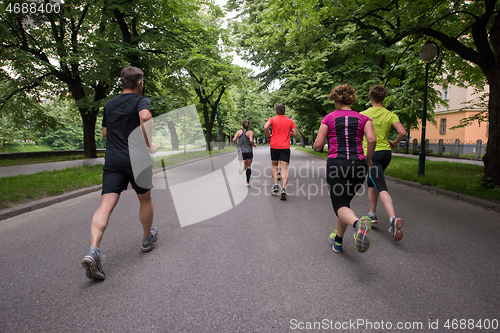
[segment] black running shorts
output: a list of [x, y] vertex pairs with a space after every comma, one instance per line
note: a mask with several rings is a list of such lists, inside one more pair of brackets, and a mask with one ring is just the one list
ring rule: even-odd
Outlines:
[[253, 159], [253, 152], [249, 152], [247, 153], [242, 153], [242, 157], [244, 161], [245, 160]]
[[366, 177], [367, 171], [367, 167], [366, 160], [348, 160], [344, 159], [328, 158], [327, 163], [327, 182], [329, 186], [331, 201], [335, 213], [338, 217], [338, 210], [342, 207], [350, 207], [351, 201], [356, 193], [362, 186]]
[[153, 188], [152, 179], [152, 167], [145, 169], [138, 177], [139, 182], [142, 184], [149, 184], [148, 188], [139, 187], [134, 179], [133, 172], [131, 167], [113, 167], [105, 166], [103, 169], [103, 175], [102, 194], [111, 193], [117, 193], [119, 194], [123, 191], [127, 189], [129, 182], [137, 194], [144, 194]]
[[392, 155], [390, 150], [385, 150], [383, 151], [377, 151], [373, 153], [372, 159], [373, 165], [369, 171], [369, 176], [367, 177], [367, 181], [368, 187], [375, 187], [379, 193], [383, 191], [387, 191], [387, 186], [385, 181], [384, 172], [388, 166], [391, 160]]
[[271, 148], [270, 150], [271, 156], [271, 160], [274, 161], [283, 161], [287, 163], [289, 163], [290, 157], [290, 149], [277, 149]]

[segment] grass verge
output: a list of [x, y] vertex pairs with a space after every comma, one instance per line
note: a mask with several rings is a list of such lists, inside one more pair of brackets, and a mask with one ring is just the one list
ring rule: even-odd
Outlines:
[[[18, 204], [43, 198], [45, 197], [58, 195], [75, 190], [102, 184], [102, 165], [95, 166], [85, 166], [54, 171], [45, 171], [30, 175], [22, 175], [0, 178], [0, 209], [11, 207]], [[237, 149], [235, 146], [219, 150], [214, 150], [211, 154], [206, 151], [201, 151], [182, 153], [161, 157], [154, 158], [154, 169], [162, 167], [161, 163], [161, 159], [165, 159], [165, 165], [169, 166], [195, 159], [208, 156], [233, 151]]]
[[[500, 187], [496, 186], [493, 190], [483, 187], [481, 182], [483, 175], [483, 166], [441, 161], [430, 161], [426, 160], [425, 167], [425, 175], [418, 178], [418, 159], [395, 156], [393, 156], [390, 164], [384, 173], [385, 175], [426, 185], [458, 193], [488, 200], [495, 202], [500, 202]], [[319, 153], [314, 151], [310, 148], [295, 148], [301, 151], [325, 158], [328, 156], [328, 152]]]
[[45, 171], [30, 175], [22, 175], [0, 178], [0, 208], [6, 208], [11, 206], [15, 203], [22, 203], [28, 201], [39, 199], [49, 196], [53, 196], [79, 189], [101, 184], [102, 180], [102, 165], [85, 166], [55, 171]]

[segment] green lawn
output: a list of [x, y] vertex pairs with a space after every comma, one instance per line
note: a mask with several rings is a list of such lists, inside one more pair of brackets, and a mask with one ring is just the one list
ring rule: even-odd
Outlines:
[[[393, 156], [390, 164], [384, 173], [388, 176], [411, 181], [441, 189], [453, 191], [459, 193], [489, 200], [496, 202], [500, 202], [500, 187], [489, 189], [482, 186], [481, 182], [483, 174], [483, 166], [442, 161], [430, 161], [426, 160], [425, 167], [425, 176], [418, 177], [418, 159]], [[312, 150], [312, 148], [296, 148], [296, 149], [322, 157], [327, 158], [328, 152], [319, 153]]]
[[67, 192], [96, 185], [101, 184], [102, 180], [102, 165], [85, 166], [55, 171], [44, 171], [36, 174], [28, 175], [22, 175], [0, 178], [0, 208], [4, 208], [8, 207], [13, 203], [21, 203], [26, 200], [43, 198], [49, 196], [55, 196]]

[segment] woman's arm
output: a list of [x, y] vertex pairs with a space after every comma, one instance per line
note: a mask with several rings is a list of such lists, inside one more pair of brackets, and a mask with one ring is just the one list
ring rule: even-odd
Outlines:
[[324, 143], [327, 137], [328, 133], [328, 126], [325, 124], [321, 124], [319, 128], [317, 136], [315, 141], [313, 145], [313, 149], [316, 151], [322, 151], [323, 147], [324, 147]]
[[393, 127], [397, 130], [398, 134], [398, 135], [395, 141], [389, 140], [390, 147], [393, 148], [397, 147], [399, 143], [403, 140], [406, 134], [406, 130], [405, 130], [403, 125], [399, 122], [395, 122], [393, 125]]
[[366, 136], [367, 142], [367, 151], [366, 158], [368, 166], [370, 166], [373, 164], [371, 160], [374, 152], [375, 150], [377, 139], [374, 131], [373, 124], [371, 120], [370, 120], [366, 122], [364, 129], [364, 135]]

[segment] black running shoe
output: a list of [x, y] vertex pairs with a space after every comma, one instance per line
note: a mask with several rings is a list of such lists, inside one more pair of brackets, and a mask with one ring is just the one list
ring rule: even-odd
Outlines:
[[272, 193], [271, 194], [275, 196], [278, 196], [279, 194], [279, 187], [278, 185], [274, 185], [272, 191]]
[[281, 196], [280, 200], [287, 200], [286, 195], [286, 190], [284, 187], [281, 192]]

